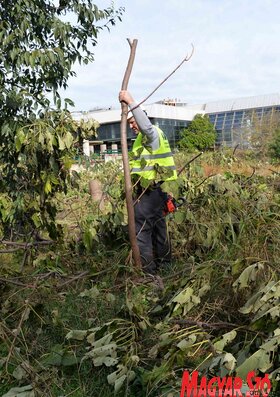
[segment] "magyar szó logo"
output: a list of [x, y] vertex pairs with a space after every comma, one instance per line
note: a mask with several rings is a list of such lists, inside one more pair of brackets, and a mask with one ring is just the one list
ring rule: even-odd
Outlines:
[[246, 383], [239, 377], [214, 377], [209, 379], [204, 376], [198, 381], [198, 371], [194, 371], [191, 375], [188, 371], [184, 371], [183, 373], [180, 397], [267, 397], [271, 390], [271, 383], [267, 374], [263, 377], [257, 377], [254, 371], [249, 372], [246, 379]]

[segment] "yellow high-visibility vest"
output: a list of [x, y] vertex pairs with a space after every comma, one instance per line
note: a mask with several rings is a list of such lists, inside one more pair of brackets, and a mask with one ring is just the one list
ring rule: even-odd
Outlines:
[[156, 150], [151, 150], [151, 148], [143, 142], [144, 135], [140, 132], [139, 132], [135, 141], [133, 145], [132, 151], [133, 157], [130, 163], [131, 170], [131, 174], [137, 174], [142, 177], [148, 180], [164, 180], [164, 181], [177, 179], [177, 174], [173, 156], [170, 147], [168, 140], [162, 130], [156, 127], [158, 131], [159, 135], [159, 148]]

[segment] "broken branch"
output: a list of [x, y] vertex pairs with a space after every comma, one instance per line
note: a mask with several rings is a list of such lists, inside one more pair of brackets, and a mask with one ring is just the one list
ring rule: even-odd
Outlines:
[[194, 51], [194, 47], [193, 44], [191, 44], [192, 48], [191, 54], [189, 55], [187, 54], [177, 67], [163, 80], [161, 82], [152, 92], [139, 103], [134, 107], [131, 110], [131, 111], [138, 107], [145, 102], [170, 78], [183, 64], [185, 62], [189, 61], [193, 55]]

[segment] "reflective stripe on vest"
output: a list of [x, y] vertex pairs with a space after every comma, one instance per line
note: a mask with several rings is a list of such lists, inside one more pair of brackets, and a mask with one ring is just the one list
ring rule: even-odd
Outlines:
[[[132, 168], [131, 172], [133, 173], [133, 172], [137, 173], [135, 172], [139, 173], [143, 171], [149, 171], [154, 170], [154, 166], [146, 166], [143, 168], [135, 168], [137, 167]], [[169, 169], [173, 170], [176, 170], [176, 167], [174, 166], [165, 166], [163, 167]]]
[[[166, 158], [172, 156], [173, 156], [172, 152], [166, 152], [168, 153], [155, 154], [143, 155], [141, 152], [140, 158], [141, 158], [148, 159], [153, 159]], [[139, 157], [136, 156], [132, 159], [137, 160], [139, 159]]]
[[[148, 144], [146, 148], [142, 143], [143, 135], [140, 131], [137, 137], [132, 148], [133, 158], [130, 162], [131, 172], [139, 175], [146, 179], [151, 180], [155, 180], [159, 178], [160, 174], [160, 168], [163, 172], [160, 179], [166, 180], [170, 180], [177, 179], [176, 167], [174, 162], [173, 155], [170, 148], [169, 143], [163, 132], [157, 127], [153, 127], [156, 128], [159, 134], [159, 149], [152, 151], [148, 146]], [[165, 175], [164, 177], [164, 169], [169, 170], [173, 173], [169, 176]]]

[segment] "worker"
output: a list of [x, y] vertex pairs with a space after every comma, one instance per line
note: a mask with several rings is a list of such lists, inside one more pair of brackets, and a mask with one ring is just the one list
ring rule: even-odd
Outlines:
[[130, 162], [131, 174], [133, 183], [137, 185], [134, 188], [134, 202], [135, 222], [137, 241], [140, 252], [143, 271], [150, 274], [156, 274], [159, 268], [168, 266], [171, 262], [171, 246], [164, 213], [167, 194], [161, 190], [161, 185], [164, 181], [177, 179], [177, 175], [173, 156], [166, 136], [160, 128], [153, 126], [143, 109], [136, 103], [130, 93], [126, 89], [119, 92], [119, 101], [127, 104], [130, 110], [128, 114], [128, 122], [130, 127], [137, 136], [132, 148], [132, 158]]

